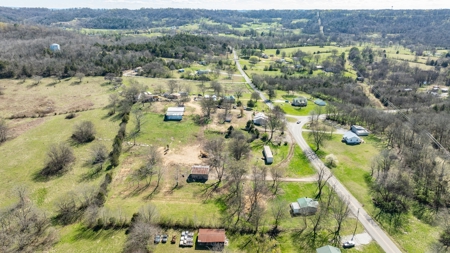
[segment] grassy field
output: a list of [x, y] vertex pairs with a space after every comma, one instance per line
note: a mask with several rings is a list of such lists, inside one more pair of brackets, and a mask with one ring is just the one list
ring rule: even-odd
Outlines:
[[[31, 196], [37, 197], [33, 201], [39, 202], [42, 207], [48, 211], [52, 211], [54, 201], [67, 191], [76, 189], [84, 185], [97, 184], [100, 178], [92, 180], [83, 180], [84, 176], [89, 172], [90, 168], [85, 165], [89, 157], [89, 148], [94, 144], [100, 142], [106, 145], [109, 149], [113, 143], [107, 140], [113, 139], [118, 129], [118, 123], [101, 117], [105, 112], [101, 110], [90, 110], [92, 111], [80, 112], [74, 119], [68, 120], [62, 116], [47, 117], [34, 120], [31, 124], [38, 125], [21, 135], [0, 146], [0, 158], [3, 162], [0, 171], [2, 175], [0, 179], [0, 183], [4, 189], [13, 190], [15, 186], [26, 186]], [[34, 175], [43, 168], [45, 155], [49, 146], [54, 143], [65, 141], [69, 141], [74, 125], [84, 120], [89, 120], [94, 123], [97, 133], [97, 138], [108, 139], [104, 141], [96, 140], [91, 143], [83, 145], [73, 146], [77, 159], [73, 167], [69, 172], [62, 176], [43, 181], [34, 179]], [[0, 198], [1, 203], [8, 203], [10, 194], [3, 194]], [[46, 194], [38, 194], [39, 190]]]
[[19, 115], [36, 116], [41, 112], [54, 114], [65, 113], [71, 111], [90, 109], [97, 108], [101, 108], [107, 105], [111, 87], [102, 77], [89, 77], [84, 79], [79, 84], [78, 79], [72, 78], [64, 79], [59, 82], [49, 78], [43, 78], [38, 85], [34, 80], [28, 79], [24, 82], [20, 80], [9, 79], [1, 80], [1, 85], [4, 89], [4, 94], [0, 100], [0, 117], [8, 117], [12, 115]]

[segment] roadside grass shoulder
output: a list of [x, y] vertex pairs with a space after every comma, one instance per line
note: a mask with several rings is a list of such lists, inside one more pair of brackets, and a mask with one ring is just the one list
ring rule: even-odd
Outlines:
[[286, 177], [302, 177], [311, 176], [315, 174], [315, 171], [311, 164], [310, 164], [308, 159], [298, 145], [294, 144], [292, 145], [295, 145], [294, 150], [294, 154], [287, 168], [286, 175]]

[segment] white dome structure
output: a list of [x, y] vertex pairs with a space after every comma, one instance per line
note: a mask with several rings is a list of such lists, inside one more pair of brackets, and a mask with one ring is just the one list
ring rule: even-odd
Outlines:
[[53, 52], [61, 51], [60, 50], [60, 45], [58, 44], [51, 44], [50, 46], [50, 50]]

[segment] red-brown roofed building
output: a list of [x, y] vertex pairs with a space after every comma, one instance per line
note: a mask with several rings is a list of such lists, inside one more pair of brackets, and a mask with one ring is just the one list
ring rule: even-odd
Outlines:
[[197, 239], [197, 244], [200, 246], [224, 246], [226, 239], [225, 233], [225, 229], [199, 229], [199, 231]]
[[205, 182], [208, 180], [209, 170], [210, 172], [210, 167], [205, 165], [193, 165], [191, 169], [191, 174], [190, 174], [188, 179], [195, 182], [198, 181]]

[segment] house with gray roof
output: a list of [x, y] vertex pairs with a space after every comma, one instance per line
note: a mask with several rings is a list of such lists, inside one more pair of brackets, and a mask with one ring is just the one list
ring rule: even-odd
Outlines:
[[352, 125], [350, 129], [353, 132], [357, 135], [360, 136], [368, 136], [369, 134], [369, 133], [364, 127], [356, 125]]
[[343, 136], [342, 142], [344, 142], [348, 144], [360, 144], [362, 142], [360, 137], [353, 132], [351, 131], [347, 131]]

